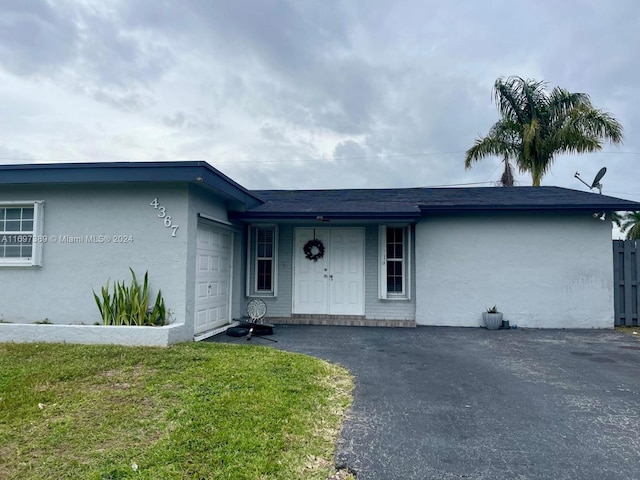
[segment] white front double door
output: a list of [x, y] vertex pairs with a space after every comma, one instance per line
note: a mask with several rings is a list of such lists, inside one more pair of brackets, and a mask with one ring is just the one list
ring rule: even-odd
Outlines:
[[[364, 315], [364, 230], [360, 228], [297, 228], [294, 237], [294, 265], [293, 314], [342, 315]], [[310, 260], [305, 257], [304, 248], [305, 244], [314, 238], [320, 240], [325, 248], [323, 257], [316, 260]]]

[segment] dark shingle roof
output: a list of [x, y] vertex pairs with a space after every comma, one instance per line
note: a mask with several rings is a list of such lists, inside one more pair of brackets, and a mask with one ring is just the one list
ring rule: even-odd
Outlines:
[[238, 218], [313, 218], [317, 216], [340, 218], [367, 218], [380, 217], [417, 218], [422, 214], [457, 213], [472, 211], [554, 211], [558, 212], [585, 211], [640, 210], [640, 203], [597, 194], [556, 187], [483, 187], [479, 188], [420, 188], [386, 189], [298, 190], [260, 190], [251, 192], [266, 203], [238, 215]]

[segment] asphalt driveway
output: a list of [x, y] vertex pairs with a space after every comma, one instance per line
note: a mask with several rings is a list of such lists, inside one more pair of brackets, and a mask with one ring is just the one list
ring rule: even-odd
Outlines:
[[[427, 479], [616, 479], [640, 479], [640, 342], [629, 336], [609, 331], [524, 330], [488, 331], [483, 329], [422, 327], [415, 329], [395, 329], [348, 327], [283, 326], [276, 326], [275, 343], [256, 338], [251, 342], [311, 355], [340, 364], [351, 370], [356, 379], [355, 398], [338, 444], [337, 465], [355, 471], [358, 480]], [[220, 335], [211, 340], [226, 341], [232, 338]]]

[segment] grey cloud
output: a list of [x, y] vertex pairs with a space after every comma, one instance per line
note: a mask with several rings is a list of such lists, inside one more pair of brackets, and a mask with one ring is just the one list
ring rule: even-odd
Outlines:
[[209, 112], [197, 111], [187, 114], [182, 111], [178, 111], [170, 115], [165, 115], [162, 119], [163, 124], [172, 128], [189, 130], [191, 134], [198, 132], [204, 132], [208, 134], [212, 131], [220, 129], [220, 125], [212, 116]]
[[[106, 3], [76, 2], [11, 2], [0, 14], [0, 66], [15, 75], [40, 75], [115, 108], [117, 112], [135, 112], [141, 126], [137, 146], [148, 142], [147, 152], [162, 138], [163, 155], [223, 162], [223, 171], [251, 188], [394, 187], [495, 180], [499, 175], [500, 159], [485, 159], [466, 172], [463, 167], [464, 151], [499, 118], [490, 91], [498, 76], [517, 75], [537, 78], [572, 90], [590, 93], [596, 106], [610, 111], [621, 120], [627, 132], [624, 149], [638, 152], [640, 69], [635, 63], [640, 5], [636, 0], [619, 0], [609, 3], [596, 0], [522, 2], [461, 0], [454, 2], [412, 0], [356, 2], [350, 1], [300, 2], [292, 0], [180, 1], [139, 0]], [[597, 171], [602, 160], [611, 164], [610, 181], [619, 181], [614, 171], [631, 167], [637, 156], [612, 160], [612, 155], [558, 158], [548, 182], [570, 182], [576, 165]], [[34, 38], [23, 39], [23, 31], [34, 31]], [[117, 126], [119, 116], [103, 119]], [[163, 135], [168, 126], [176, 130], [174, 135]]]
[[[286, 121], [311, 127], [332, 128], [342, 132], [362, 131], [368, 120], [368, 106], [375, 94], [376, 71], [356, 56], [350, 55], [351, 46], [347, 37], [347, 24], [340, 11], [333, 11], [324, 7], [273, 0], [256, 2], [210, 2], [194, 1], [177, 4], [150, 2], [128, 4], [128, 10], [123, 16], [128, 26], [137, 29], [151, 29], [164, 36], [171, 35], [180, 47], [187, 41], [205, 57], [211, 57], [227, 68], [221, 72], [226, 76], [235, 78], [231, 85], [229, 98], [255, 115], [278, 115]], [[249, 103], [243, 103], [248, 94], [252, 97]]]
[[185, 116], [183, 112], [177, 112], [171, 116], [165, 116], [163, 119], [164, 124], [170, 127], [178, 128], [182, 127], [185, 123]]
[[130, 111], [141, 108], [149, 103], [143, 90], [147, 85], [161, 77], [171, 64], [172, 56], [168, 49], [147, 39], [138, 32], [121, 30], [116, 17], [109, 14], [108, 10], [99, 11], [82, 4], [69, 3], [62, 1], [55, 4], [44, 1], [20, 1], [10, 0], [3, 3], [0, 15], [0, 67], [18, 76], [31, 76], [38, 75], [67, 84], [69, 88], [86, 93], [97, 100], [115, 106], [121, 110]]
[[159, 78], [169, 68], [173, 61], [172, 55], [168, 48], [145, 39], [143, 35], [134, 31], [123, 31], [115, 18], [85, 12], [81, 21], [81, 37], [79, 65], [81, 69], [103, 84], [109, 84], [124, 89], [140, 85], [146, 85]]
[[149, 108], [154, 102], [153, 98], [151, 97], [134, 92], [124, 92], [124, 93], [107, 89], [96, 89], [92, 94], [93, 98], [98, 101], [112, 106], [124, 112], [133, 112]]
[[2, 2], [2, 7], [0, 11], [0, 66], [13, 74], [29, 76], [47, 72], [56, 71], [74, 58], [77, 53], [78, 41], [78, 31], [73, 12], [55, 7], [48, 2], [39, 0], [30, 1], [18, 0], [7, 0]]
[[282, 142], [286, 140], [286, 135], [283, 129], [275, 125], [265, 124], [260, 127], [260, 134], [266, 139], [271, 141]]
[[151, 29], [187, 40], [192, 48], [236, 62], [260, 64], [285, 75], [293, 71], [307, 68], [309, 64], [325, 53], [328, 48], [340, 43], [345, 38], [346, 28], [338, 12], [328, 12], [325, 6], [275, 0], [220, 2], [211, 2], [207, 0], [196, 0], [177, 2], [158, 2], [154, 0], [147, 0], [128, 4], [122, 16], [130, 27]]

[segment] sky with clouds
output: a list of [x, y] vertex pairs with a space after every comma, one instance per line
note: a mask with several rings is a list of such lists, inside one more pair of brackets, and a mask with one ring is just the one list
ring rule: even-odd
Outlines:
[[[559, 157], [542, 184], [587, 190], [574, 176], [577, 170], [588, 183], [602, 166], [608, 167], [603, 193], [640, 202], [640, 64], [638, 60], [640, 4], [637, 0], [539, 0], [535, 2], [516, 0], [372, 0], [316, 1], [294, 0], [76, 0], [1, 0], [0, 21], [0, 163], [183, 160], [205, 160], [247, 188], [382, 188], [468, 184], [489, 185], [500, 177], [500, 158], [486, 158], [468, 171], [464, 169], [464, 151], [499, 118], [491, 92], [495, 78], [513, 75], [544, 80], [572, 91], [589, 93], [595, 107], [612, 113], [624, 126], [624, 144], [591, 154]], [[530, 185], [529, 175], [517, 175], [518, 185]]]

